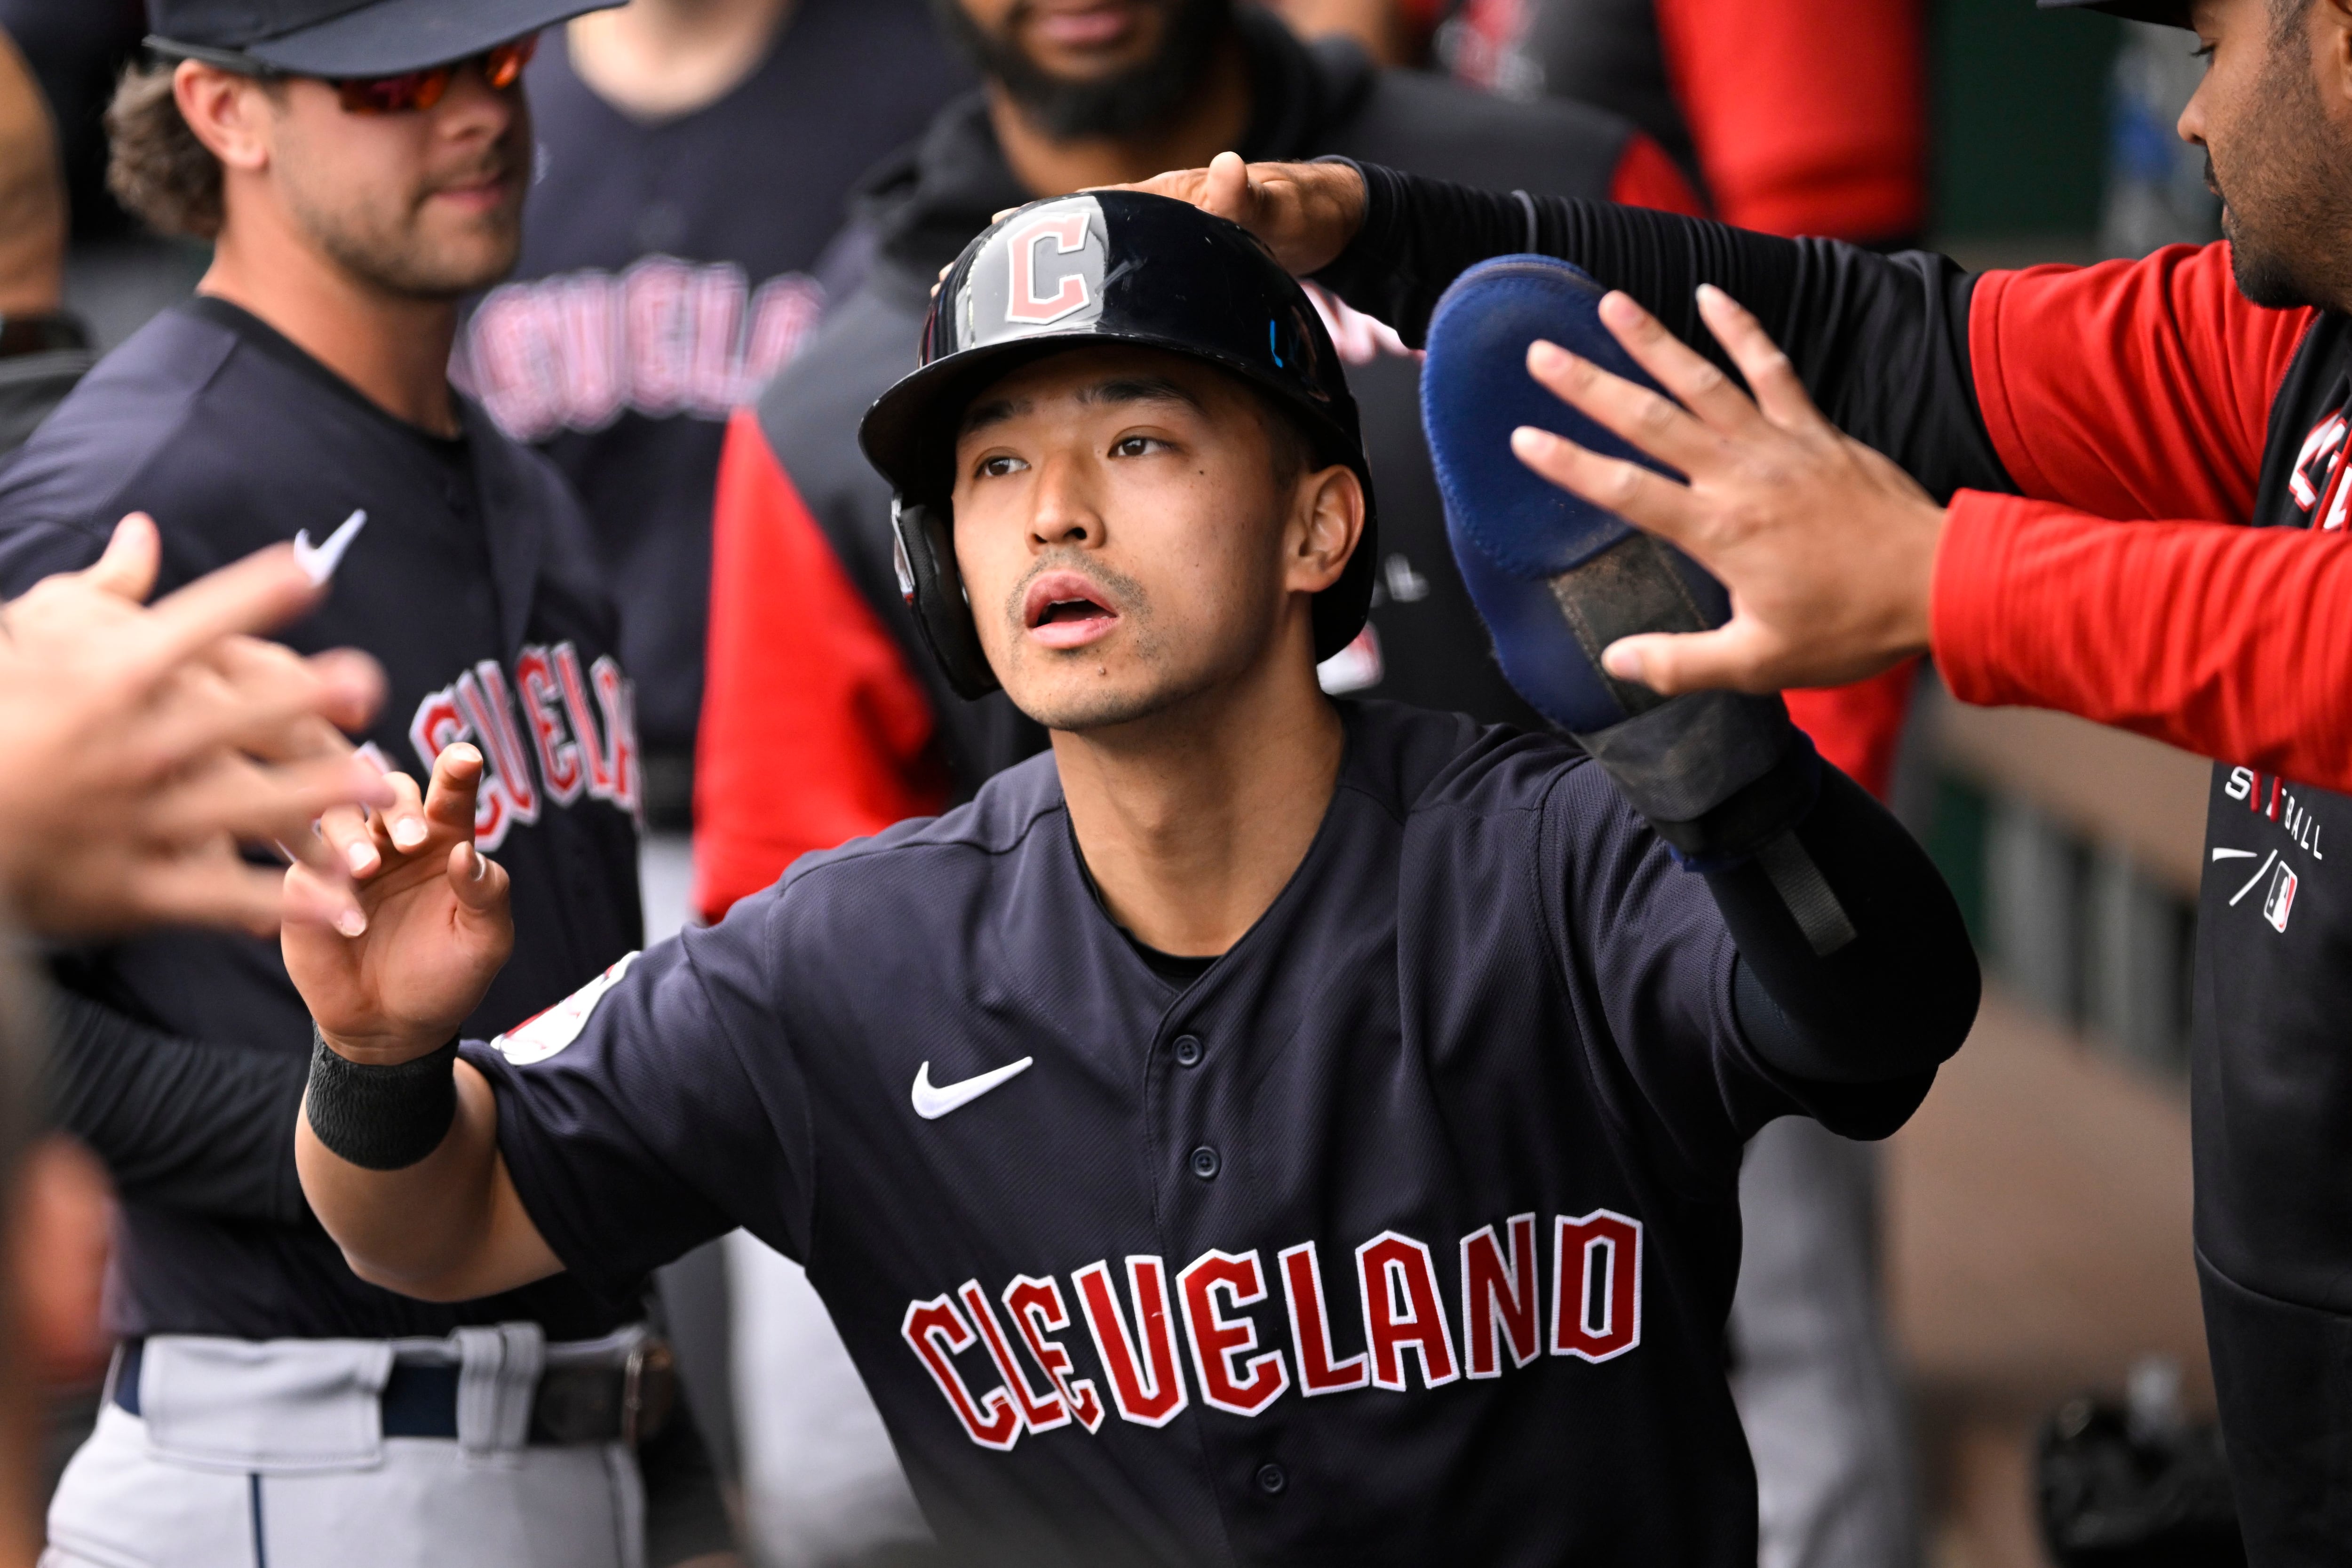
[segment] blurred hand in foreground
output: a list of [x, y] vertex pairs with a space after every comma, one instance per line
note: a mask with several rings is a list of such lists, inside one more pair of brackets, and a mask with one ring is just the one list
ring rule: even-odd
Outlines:
[[1122, 187], [1179, 199], [1243, 226], [1267, 246], [1283, 267], [1296, 276], [1307, 276], [1332, 263], [1362, 226], [1368, 200], [1362, 177], [1348, 164], [1327, 163], [1245, 163], [1237, 153], [1220, 153], [1206, 168], [1170, 172]]
[[[286, 545], [263, 551], [142, 608], [155, 577], [161, 546], [152, 521], [135, 513], [121, 521], [102, 558], [85, 571], [47, 578], [0, 610], [0, 900], [36, 931], [81, 936], [168, 921], [239, 926], [265, 935], [285, 921], [354, 924], [361, 919], [339, 845], [313, 828], [324, 813], [391, 804], [394, 795], [379, 769], [356, 753], [342, 731], [365, 725], [383, 698], [383, 676], [372, 658], [347, 650], [304, 658], [254, 637], [315, 606], [321, 592]], [[289, 892], [278, 868], [248, 863], [239, 846], [272, 847], [320, 871]]]
[[1516, 455], [1543, 478], [1678, 545], [1729, 589], [1732, 618], [1709, 632], [1626, 637], [1602, 652], [1609, 673], [1669, 695], [1712, 687], [1754, 692], [1852, 683], [1927, 648], [1932, 573], [1946, 512], [1893, 461], [1838, 430], [1814, 407], [1790, 362], [1753, 315], [1710, 284], [1698, 289], [1700, 313], [1755, 394], [1751, 396], [1621, 291], [1603, 298], [1601, 321], [1672, 398], [1633, 384], [1546, 341], [1531, 345], [1527, 362], [1532, 377], [1587, 416], [1684, 476], [1669, 477], [1528, 426], [1512, 434]]

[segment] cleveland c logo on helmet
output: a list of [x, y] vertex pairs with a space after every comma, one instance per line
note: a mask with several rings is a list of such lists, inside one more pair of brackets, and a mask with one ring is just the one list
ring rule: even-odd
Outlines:
[[1050, 239], [1059, 256], [1085, 252], [1090, 226], [1090, 214], [1076, 212], [1036, 217], [1018, 228], [1008, 239], [1011, 271], [1005, 316], [1009, 323], [1048, 325], [1090, 303], [1092, 293], [1085, 271], [1063, 271], [1054, 281], [1054, 292], [1048, 296], [1040, 286], [1046, 269], [1040, 265], [1039, 249]]
[[956, 351], [1039, 334], [1093, 331], [1104, 307], [1107, 230], [1100, 203], [1093, 196], [1076, 196], [1042, 204], [1013, 216], [978, 250], [962, 279], [956, 314], [963, 329]]

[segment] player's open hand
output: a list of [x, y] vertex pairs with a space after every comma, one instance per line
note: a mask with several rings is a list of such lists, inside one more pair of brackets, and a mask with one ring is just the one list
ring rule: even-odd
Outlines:
[[1699, 289], [1699, 311], [1754, 392], [1752, 398], [1622, 292], [1609, 294], [1599, 309], [1612, 334], [1678, 403], [1627, 382], [1547, 342], [1532, 345], [1528, 364], [1534, 378], [1609, 429], [1686, 477], [1679, 480], [1528, 426], [1513, 433], [1513, 450], [1537, 473], [1683, 548], [1727, 586], [1733, 613], [1727, 625], [1706, 633], [1627, 637], [1603, 651], [1609, 673], [1670, 695], [1710, 687], [1752, 692], [1842, 684], [1867, 677], [1927, 647], [1930, 581], [1945, 511], [1893, 461], [1840, 432], [1813, 406], [1792, 366], [1753, 315], [1710, 285]]
[[[478, 852], [474, 842], [477, 797], [485, 767], [480, 752], [462, 742], [441, 752], [421, 801], [413, 779], [391, 774], [394, 803], [362, 818], [355, 813], [330, 814], [323, 833], [352, 867], [359, 890], [360, 916], [341, 929], [288, 925], [280, 938], [287, 967], [318, 1026], [333, 1048], [354, 1060], [391, 1065], [424, 1055], [446, 1043], [477, 1005], [512, 950], [513, 936], [508, 873]], [[314, 878], [318, 873], [299, 864], [286, 873], [290, 882]]]
[[[0, 762], [0, 896], [33, 928], [52, 934], [92, 934], [166, 921], [228, 924], [272, 933], [282, 919], [333, 920], [354, 906], [309, 825], [338, 804], [389, 799], [379, 771], [357, 757], [341, 730], [364, 726], [382, 699], [383, 677], [372, 659], [348, 650], [306, 658], [247, 634], [274, 626], [315, 605], [320, 590], [284, 545], [262, 552], [142, 607], [155, 577], [161, 545], [152, 521], [132, 513], [92, 567], [47, 578], [0, 610], [0, 726], [12, 739]], [[248, 862], [240, 845], [310, 857], [324, 872], [289, 904], [277, 868]]]
[[1348, 164], [1315, 163], [1245, 163], [1237, 153], [1220, 153], [1207, 167], [1165, 173], [1125, 188], [1181, 199], [1244, 227], [1267, 246], [1281, 265], [1296, 276], [1310, 275], [1333, 262], [1362, 226], [1368, 201], [1362, 177]]

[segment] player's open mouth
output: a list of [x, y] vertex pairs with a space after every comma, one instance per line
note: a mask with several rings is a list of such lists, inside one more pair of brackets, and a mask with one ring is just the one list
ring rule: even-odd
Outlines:
[[1031, 637], [1045, 647], [1070, 649], [1088, 644], [1109, 633], [1119, 617], [1103, 591], [1081, 574], [1055, 570], [1033, 580], [1024, 598], [1024, 623]]

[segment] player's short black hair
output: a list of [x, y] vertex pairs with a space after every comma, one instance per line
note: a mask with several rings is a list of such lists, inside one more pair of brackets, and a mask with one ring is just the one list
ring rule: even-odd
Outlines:
[[1282, 399], [1243, 381], [1256, 406], [1270, 446], [1273, 475], [1277, 489], [1286, 489], [1307, 471], [1328, 465], [1318, 451], [1319, 442], [1295, 413]]

